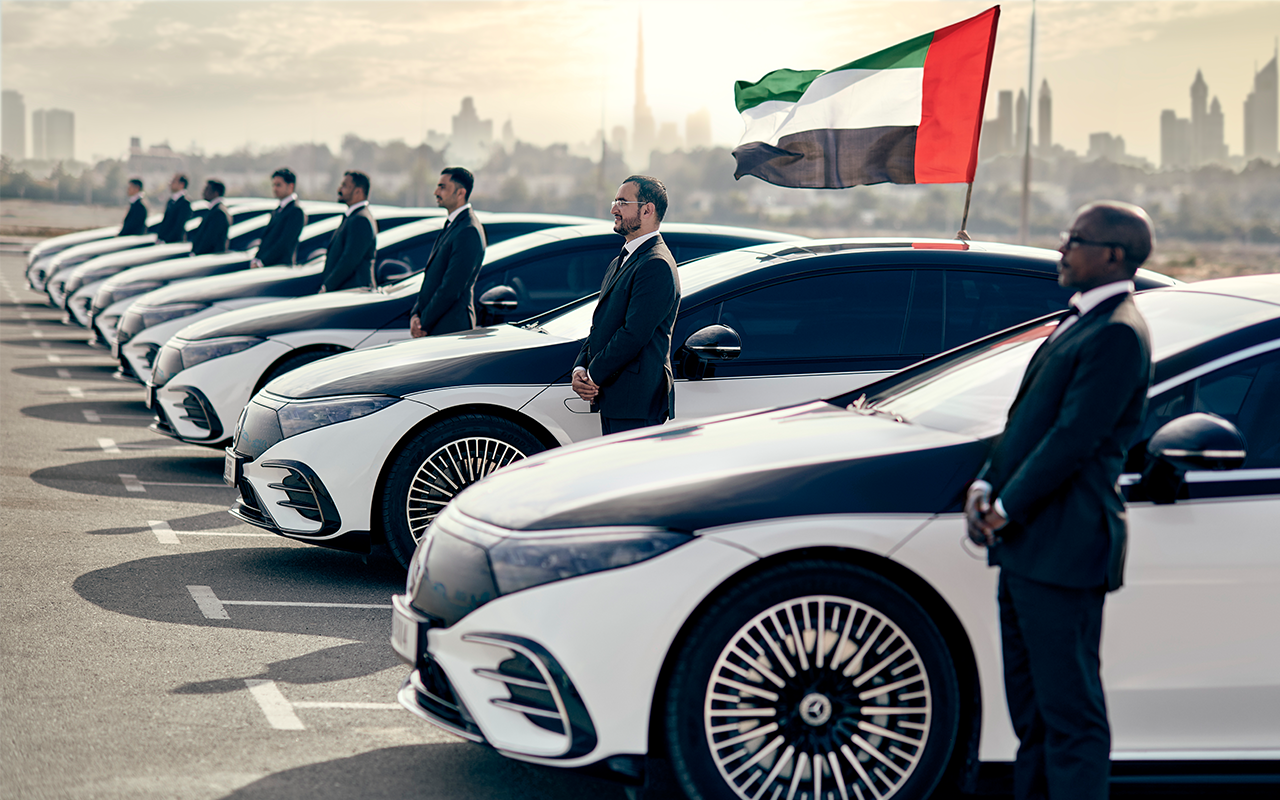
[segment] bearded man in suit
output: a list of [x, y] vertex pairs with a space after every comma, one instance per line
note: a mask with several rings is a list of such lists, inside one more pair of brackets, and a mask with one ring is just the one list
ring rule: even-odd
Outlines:
[[672, 330], [679, 306], [680, 286], [674, 257], [658, 231], [668, 205], [666, 187], [654, 177], [634, 175], [623, 181], [611, 206], [616, 232], [625, 237], [621, 254], [609, 265], [593, 316], [591, 330], [574, 365], [571, 388], [600, 413], [603, 435], [661, 424], [672, 414], [674, 384], [670, 357]]
[[212, 179], [207, 181], [203, 191], [203, 199], [209, 203], [208, 209], [204, 212], [202, 222], [193, 233], [191, 255], [198, 255], [224, 253], [228, 250], [229, 241], [228, 237], [232, 219], [229, 211], [222, 200], [226, 190], [225, 185], [220, 181]]
[[437, 204], [448, 212], [446, 224], [437, 238], [425, 266], [423, 281], [416, 303], [410, 315], [410, 334], [416, 337], [469, 330], [475, 327], [474, 287], [485, 253], [487, 242], [483, 227], [473, 213], [469, 200], [475, 182], [471, 172], [461, 167], [450, 167], [442, 171], [435, 192]]
[[1008, 415], [1005, 429], [968, 493], [966, 508], [970, 539], [988, 547], [989, 564], [1000, 566], [998, 595], [1007, 704], [1020, 744], [1015, 763], [1015, 797], [1019, 800], [1105, 800], [1109, 793], [1111, 737], [1100, 673], [1100, 643], [1105, 595], [1121, 587], [1126, 543], [1125, 507], [1117, 485], [1130, 443], [1140, 428], [1151, 378], [1151, 347], [1147, 326], [1132, 299], [1134, 273], [1152, 252], [1152, 224], [1143, 209], [1125, 203], [1101, 202], [1082, 207], [1060, 245], [1059, 284], [1077, 290], [1070, 312], [1033, 356]]
[[163, 218], [155, 232], [159, 241], [165, 243], [175, 243], [184, 241], [186, 232], [184, 227], [191, 215], [190, 203], [185, 196], [185, 191], [188, 186], [188, 179], [186, 175], [179, 173], [175, 173], [170, 184], [171, 196], [167, 202]]
[[265, 229], [257, 251], [250, 263], [251, 268], [273, 265], [295, 265], [296, 253], [300, 233], [307, 223], [307, 213], [297, 204], [296, 176], [289, 168], [280, 168], [271, 175], [272, 191], [279, 203]]
[[376, 222], [369, 208], [370, 181], [365, 173], [358, 171], [347, 171], [338, 190], [338, 200], [349, 206], [342, 221], [334, 233], [327, 252], [322, 277], [321, 293], [375, 285], [376, 233]]

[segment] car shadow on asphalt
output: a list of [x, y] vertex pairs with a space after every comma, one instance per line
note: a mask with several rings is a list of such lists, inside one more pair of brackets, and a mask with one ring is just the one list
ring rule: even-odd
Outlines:
[[122, 427], [148, 427], [155, 417], [145, 406], [144, 402], [140, 398], [136, 400], [118, 400], [96, 399], [25, 407], [20, 411], [24, 416], [53, 422], [97, 425], [106, 424]]
[[98, 459], [44, 468], [31, 473], [31, 479], [40, 485], [62, 491], [99, 496], [174, 502], [232, 505], [237, 497], [236, 490], [224, 483], [222, 477], [224, 458], [211, 449], [208, 455], [169, 455], [155, 454], [137, 458]]
[[[113, 365], [67, 365], [55, 366], [44, 366], [20, 367], [11, 370], [12, 374], [39, 378], [66, 381], [112, 381], [117, 368]], [[122, 387], [136, 386], [140, 394], [145, 390], [140, 385], [125, 382], [121, 382]]]
[[356, 797], [366, 800], [401, 800], [412, 797], [421, 800], [512, 800], [547, 800], [577, 797], [598, 800], [623, 800], [626, 796], [623, 786], [582, 774], [518, 762], [482, 747], [466, 743], [442, 743], [393, 747], [274, 773], [225, 796], [222, 800], [345, 800]]

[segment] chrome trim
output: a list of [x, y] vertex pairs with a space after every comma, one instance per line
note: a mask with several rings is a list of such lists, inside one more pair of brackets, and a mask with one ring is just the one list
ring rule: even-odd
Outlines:
[[520, 704], [509, 700], [498, 698], [492, 698], [489, 702], [498, 707], [519, 712], [523, 714], [529, 714], [559, 721], [563, 725], [565, 720], [555, 711], [550, 711], [537, 707]]
[[495, 670], [484, 668], [476, 668], [472, 670], [477, 676], [507, 684], [540, 690], [550, 691], [549, 687], [544, 683], [539, 682], [513, 676], [509, 676]]
[[1280, 478], [1280, 468], [1251, 468], [1247, 469], [1217, 470], [1200, 470], [1188, 471], [1183, 478], [1189, 483], [1209, 483], [1227, 481], [1271, 480]]
[[417, 676], [415, 671], [402, 686], [397, 695], [398, 702], [406, 709], [425, 721], [445, 731], [474, 743], [486, 743], [483, 737], [457, 727], [435, 717], [426, 712], [416, 701], [414, 682]]
[[[487, 645], [518, 653], [528, 659], [535, 667], [545, 682], [545, 686], [536, 688], [547, 690], [555, 704], [557, 715], [564, 733], [558, 734], [548, 731], [549, 734], [562, 736], [564, 742], [563, 750], [549, 757], [557, 757], [569, 752], [573, 743], [573, 727], [563, 700], [553, 678], [537, 653], [515, 642], [481, 633], [466, 633], [460, 638], [464, 642]], [[490, 698], [490, 703], [497, 707], [506, 708], [522, 713], [536, 713], [533, 709], [519, 708], [511, 708], [511, 701], [501, 698]], [[544, 712], [536, 715], [551, 717]]]
[[1148, 392], [1148, 397], [1153, 398], [1173, 387], [1200, 377], [1217, 369], [1273, 350], [1280, 349], [1280, 340], [1272, 340], [1223, 356], [1191, 369], [1151, 387]]
[[1215, 458], [1245, 458], [1247, 454], [1244, 450], [1197, 450], [1175, 449], [1169, 449], [1162, 451], [1162, 455], [1173, 457], [1192, 457]]

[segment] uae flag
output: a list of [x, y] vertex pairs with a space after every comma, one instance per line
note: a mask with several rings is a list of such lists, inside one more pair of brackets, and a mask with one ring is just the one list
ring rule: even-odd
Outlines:
[[807, 188], [838, 188], [877, 183], [971, 183], [974, 177], [981, 124], [999, 14], [999, 5], [969, 19], [918, 37], [828, 71], [776, 70], [754, 83], [736, 82], [735, 100], [747, 128], [734, 154], [737, 164], [735, 179], [747, 174], [780, 186]]

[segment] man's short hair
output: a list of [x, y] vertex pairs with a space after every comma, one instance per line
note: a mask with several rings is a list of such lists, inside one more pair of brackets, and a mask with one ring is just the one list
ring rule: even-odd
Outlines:
[[174, 176], [179, 181], [180, 181], [184, 189], [189, 187], [188, 177], [184, 174], [179, 173]]
[[623, 183], [634, 183], [638, 186], [637, 199], [642, 203], [654, 203], [656, 213], [659, 223], [663, 220], [668, 204], [667, 191], [664, 184], [658, 179], [650, 176], [632, 175], [625, 179]]
[[353, 170], [344, 172], [344, 176], [350, 176], [354, 187], [360, 189], [364, 194], [366, 201], [369, 197], [370, 191], [370, 180], [367, 174], [360, 171]]
[[225, 195], [226, 189], [224, 182], [214, 179], [208, 180], [206, 185], [211, 188], [216, 194], [216, 196], [221, 197]]
[[142, 180], [138, 178], [132, 178], [127, 182], [141, 190], [145, 187]]
[[470, 171], [462, 167], [447, 167], [441, 171], [441, 175], [448, 175], [452, 181], [462, 187], [466, 193], [466, 199], [470, 200], [474, 184], [474, 176]]
[[295, 173], [288, 168], [281, 168], [273, 172], [271, 176], [273, 178], [280, 177], [287, 185], [296, 185], [297, 182]]
[[1100, 201], [1088, 204], [1081, 209], [1077, 216], [1088, 215], [1094, 218], [1101, 229], [1093, 235], [1108, 242], [1112, 242], [1123, 248], [1127, 265], [1133, 273], [1149, 258], [1154, 246], [1154, 234], [1152, 222], [1144, 209], [1136, 205], [1120, 201]]

